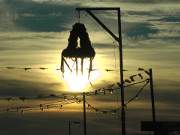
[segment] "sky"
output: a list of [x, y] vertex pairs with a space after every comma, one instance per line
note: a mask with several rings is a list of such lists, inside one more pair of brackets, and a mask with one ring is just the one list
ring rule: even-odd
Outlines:
[[[73, 24], [78, 21], [78, 16], [75, 7], [121, 7], [122, 23], [123, 52], [124, 58], [124, 69], [129, 70], [124, 73], [125, 78], [137, 72], [138, 67], [142, 67], [146, 69], [153, 68], [153, 74], [156, 105], [157, 119], [167, 121], [180, 120], [178, 113], [180, 112], [179, 108], [180, 66], [180, 46], [180, 1], [178, 0], [82, 0], [0, 0], [0, 97], [5, 97], [34, 96], [44, 94], [59, 94], [78, 91], [73, 89], [70, 85], [74, 82], [81, 84], [82, 80], [74, 79], [67, 77], [63, 78], [62, 73], [58, 69], [60, 66], [60, 58], [62, 50], [67, 47], [69, 34]], [[14, 113], [0, 113], [1, 129], [3, 135], [14, 134], [33, 134], [56, 135], [60, 133], [63, 135], [67, 134], [67, 126], [68, 120], [78, 120], [82, 121], [82, 109], [81, 104], [74, 104], [69, 105], [59, 112], [54, 110], [45, 112], [28, 112], [22, 116], [22, 115]], [[92, 44], [96, 51], [96, 55], [93, 61], [93, 68], [97, 69], [92, 72], [90, 80], [92, 84], [91, 86], [88, 80], [83, 83], [87, 84], [77, 92], [86, 92], [101, 88], [119, 82], [119, 60], [118, 45], [112, 37], [106, 33], [86, 12], [81, 12], [80, 22], [84, 23], [89, 34]], [[149, 87], [146, 87], [139, 99], [128, 106], [127, 111], [127, 134], [140, 134], [140, 121], [145, 120], [151, 120], [151, 116], [149, 91]], [[100, 134], [107, 135], [120, 133], [120, 115], [105, 115], [88, 112], [88, 130], [89, 134]], [[119, 106], [120, 94], [116, 93], [112, 96], [103, 96], [91, 97], [87, 100], [98, 107], [115, 108]], [[115, 12], [98, 12], [93, 12], [99, 18], [117, 35], [117, 20]], [[47, 101], [29, 101], [25, 102], [15, 101], [6, 101], [2, 100], [0, 103], [1, 108], [19, 105], [34, 104]], [[141, 85], [125, 89], [125, 95], [126, 101], [135, 94]], [[17, 69], [11, 70], [4, 68], [9, 66], [20, 68], [29, 67], [35, 68], [44, 67], [49, 68], [46, 70], [40, 70], [36, 69], [25, 71], [21, 69]], [[82, 125], [73, 127], [74, 133], [78, 133], [82, 134]], [[106, 72], [105, 69], [112, 69], [112, 72]]]

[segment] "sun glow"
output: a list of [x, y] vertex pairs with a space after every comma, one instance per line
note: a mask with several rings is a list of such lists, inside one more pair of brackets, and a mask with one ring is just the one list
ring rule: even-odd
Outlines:
[[[83, 69], [83, 73], [81, 70], [81, 68], [78, 68], [77, 72], [76, 69], [76, 65], [74, 61], [70, 59], [68, 59], [67, 62], [68, 63], [70, 68], [72, 69], [70, 70], [66, 65], [64, 68], [64, 79], [66, 82], [68, 86], [70, 91], [73, 92], [80, 92], [85, 91], [86, 88], [90, 87], [91, 82], [95, 81], [96, 80], [97, 80], [100, 75], [99, 71], [98, 70], [94, 70], [90, 72], [90, 75], [89, 72], [89, 63], [88, 59], [84, 59]], [[78, 67], [81, 67], [80, 62], [80, 60], [78, 60]]]

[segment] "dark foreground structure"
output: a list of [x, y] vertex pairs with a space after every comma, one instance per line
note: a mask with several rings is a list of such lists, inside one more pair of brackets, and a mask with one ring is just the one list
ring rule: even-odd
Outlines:
[[171, 135], [172, 132], [180, 131], [180, 122], [176, 121], [177, 122], [167, 121], [159, 121], [154, 124], [152, 123], [154, 122], [146, 121], [142, 121], [141, 124], [141, 130], [144, 131], [155, 131], [154, 134], [155, 135]]

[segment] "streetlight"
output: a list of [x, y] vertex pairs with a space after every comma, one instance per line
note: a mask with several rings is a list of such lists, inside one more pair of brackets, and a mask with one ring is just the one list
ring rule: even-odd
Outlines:
[[153, 74], [152, 69], [151, 67], [148, 71], [142, 68], [138, 68], [139, 71], [143, 71], [149, 76], [150, 86], [151, 94], [151, 98], [152, 112], [153, 127], [154, 129], [154, 135], [156, 135], [156, 119], [155, 104], [154, 93], [153, 78]]

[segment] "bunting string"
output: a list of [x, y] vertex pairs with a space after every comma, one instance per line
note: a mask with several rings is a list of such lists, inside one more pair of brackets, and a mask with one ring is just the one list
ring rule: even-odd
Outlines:
[[139, 89], [135, 95], [136, 96], [134, 96], [128, 100], [126, 104], [125, 103], [126, 108], [129, 103], [130, 105], [130, 103], [138, 98], [144, 89], [149, 83], [149, 79], [147, 79], [144, 85]]
[[[59, 109], [63, 108], [63, 106], [75, 103], [81, 103], [82, 101], [82, 97], [83, 93], [68, 93], [64, 94], [58, 94], [60, 95], [53, 94], [45, 95], [41, 94], [36, 96], [27, 96], [11, 97], [13, 96], [0, 97], [0, 100], [5, 100], [9, 101], [20, 100], [24, 102], [24, 101], [29, 100], [44, 100], [46, 101], [57, 100], [59, 101], [49, 103], [45, 103], [37, 105], [27, 105], [15, 106], [1, 109], [0, 112], [20, 112], [22, 113], [28, 111], [39, 111], [37, 110], [44, 111], [50, 109]], [[128, 78], [124, 79], [124, 87], [130, 87], [135, 85], [144, 83], [144, 85], [138, 90], [136, 94], [125, 103], [125, 107], [126, 106], [138, 98], [141, 94], [144, 89], [149, 83], [149, 78], [145, 78], [142, 74], [143, 73], [136, 73], [138, 74], [132, 75]], [[121, 84], [119, 83], [115, 84], [111, 84], [106, 86], [102, 88], [96, 89], [85, 93], [86, 96], [113, 94], [115, 90], [115, 92], [119, 92], [120, 90]], [[117, 114], [119, 111], [121, 107], [107, 110], [105, 110], [97, 108], [90, 104], [86, 101], [87, 107], [90, 111], [94, 111], [98, 113], [107, 114]], [[25, 67], [27, 68], [5, 67], [8, 69], [24, 69], [25, 71], [33, 69], [39, 69], [44, 70], [49, 69], [44, 67], [36, 68], [31, 68]], [[141, 81], [136, 81], [137, 79]]]
[[[23, 67], [9, 66], [6, 67], [5, 65], [5, 67], [1, 66], [0, 65], [0, 69], [15, 70], [22, 70], [26, 71], [35, 70], [48, 70], [51, 68], [45, 67]], [[113, 69], [109, 69], [105, 68], [107, 69], [103, 69], [104, 71], [108, 72], [117, 71]], [[74, 62], [72, 66], [73, 67], [75, 63], [73, 59], [70, 59]], [[56, 68], [55, 70], [62, 70], [60, 68]], [[92, 71], [98, 70], [96, 69], [92, 69]], [[72, 72], [72, 68], [69, 67], [69, 68]], [[89, 70], [88, 68], [87, 70]]]
[[88, 110], [93, 111], [97, 112], [95, 113], [109, 114], [117, 114], [119, 112], [120, 108], [111, 109], [107, 110], [99, 109], [93, 106], [86, 101], [87, 106]]

